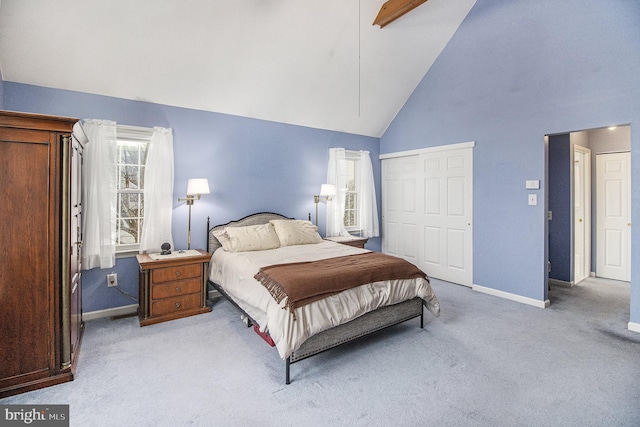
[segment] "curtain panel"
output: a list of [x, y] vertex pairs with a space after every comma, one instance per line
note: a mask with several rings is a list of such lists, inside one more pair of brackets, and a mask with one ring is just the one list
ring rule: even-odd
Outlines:
[[83, 269], [91, 269], [96, 267], [105, 268], [110, 268], [115, 265], [116, 210], [117, 172], [115, 167], [117, 151], [117, 136], [116, 123], [108, 120], [85, 120], [83, 126], [88, 142], [85, 149], [85, 167], [83, 177], [83, 192], [84, 210], [82, 260]]
[[347, 185], [346, 181], [347, 171], [347, 166], [345, 152], [345, 148], [330, 148], [329, 153], [329, 160], [327, 174], [327, 183], [335, 185], [337, 193], [331, 200], [327, 200], [326, 219], [326, 237], [343, 236], [350, 236], [344, 225], [344, 212], [345, 198]]
[[358, 197], [358, 223], [360, 227], [360, 235], [367, 238], [379, 236], [379, 223], [375, 184], [371, 159], [369, 151], [360, 151], [360, 157], [358, 171], [358, 180], [360, 185]]
[[147, 152], [144, 180], [144, 214], [139, 253], [149, 253], [160, 252], [162, 243], [169, 242], [173, 248], [173, 242], [171, 229], [174, 174], [173, 138], [171, 129], [154, 127], [150, 143]]

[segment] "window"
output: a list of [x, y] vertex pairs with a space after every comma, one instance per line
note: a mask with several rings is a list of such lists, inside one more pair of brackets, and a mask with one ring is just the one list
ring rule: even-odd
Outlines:
[[344, 213], [344, 225], [348, 232], [360, 231], [360, 227], [358, 221], [358, 193], [360, 189], [358, 177], [358, 172], [360, 155], [359, 152], [345, 150], [345, 157], [347, 165], [346, 172], [347, 174], [345, 178], [346, 186]]
[[136, 128], [117, 125], [117, 158], [116, 223], [116, 252], [126, 252], [138, 250], [141, 236], [144, 213], [144, 182], [145, 166], [148, 146], [152, 135], [152, 129]]

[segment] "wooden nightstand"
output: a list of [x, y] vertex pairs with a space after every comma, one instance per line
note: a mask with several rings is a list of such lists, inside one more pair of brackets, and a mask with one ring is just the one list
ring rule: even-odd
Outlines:
[[368, 238], [364, 238], [356, 236], [347, 237], [341, 236], [334, 237], [326, 237], [325, 240], [327, 240], [346, 245], [355, 247], [364, 248], [364, 247], [368, 240]]
[[177, 256], [158, 259], [154, 259], [148, 254], [136, 255], [140, 267], [139, 278], [139, 303], [138, 314], [141, 326], [157, 323], [212, 311], [207, 304], [207, 270], [211, 255], [202, 250], [192, 250], [197, 255], [189, 256]]

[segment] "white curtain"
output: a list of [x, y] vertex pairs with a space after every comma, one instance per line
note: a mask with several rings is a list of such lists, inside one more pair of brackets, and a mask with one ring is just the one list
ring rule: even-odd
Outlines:
[[379, 236], [379, 230], [377, 204], [375, 185], [371, 159], [368, 151], [360, 151], [360, 156], [357, 179], [359, 183], [358, 206], [357, 205], [358, 217], [358, 223], [361, 229], [360, 232], [361, 237], [374, 237]]
[[117, 172], [115, 167], [117, 152], [117, 138], [116, 123], [108, 120], [85, 120], [83, 126], [88, 142], [85, 149], [85, 164], [83, 178], [83, 191], [84, 211], [82, 261], [83, 269], [102, 268], [112, 268], [115, 263], [116, 205], [116, 195]]
[[345, 197], [347, 186], [346, 180], [347, 172], [347, 166], [344, 148], [330, 148], [329, 153], [329, 159], [327, 175], [327, 183], [335, 185], [337, 191], [337, 195], [327, 202], [326, 237], [341, 236], [350, 236], [344, 226], [344, 211]]
[[154, 127], [146, 158], [144, 180], [144, 210], [143, 225], [140, 244], [140, 253], [149, 253], [160, 252], [162, 243], [167, 242], [173, 247], [171, 227], [172, 215], [174, 172], [173, 143], [172, 129]]

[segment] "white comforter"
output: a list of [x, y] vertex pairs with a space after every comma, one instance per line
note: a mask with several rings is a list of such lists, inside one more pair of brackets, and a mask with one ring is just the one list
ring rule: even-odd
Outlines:
[[367, 250], [327, 241], [323, 243], [283, 247], [270, 250], [232, 253], [217, 249], [211, 258], [209, 276], [210, 280], [220, 285], [260, 326], [261, 331], [269, 333], [275, 343], [280, 356], [284, 359], [299, 348], [307, 338], [324, 330], [347, 322], [363, 314], [383, 306], [397, 303], [416, 297], [422, 298], [426, 303], [427, 308], [435, 315], [439, 314], [439, 303], [428, 281], [423, 279], [397, 280], [366, 284], [295, 309], [296, 318], [287, 310], [283, 308], [285, 300], [278, 304], [263, 285], [254, 279], [254, 275], [264, 266], [294, 262], [310, 261], [368, 252]]

